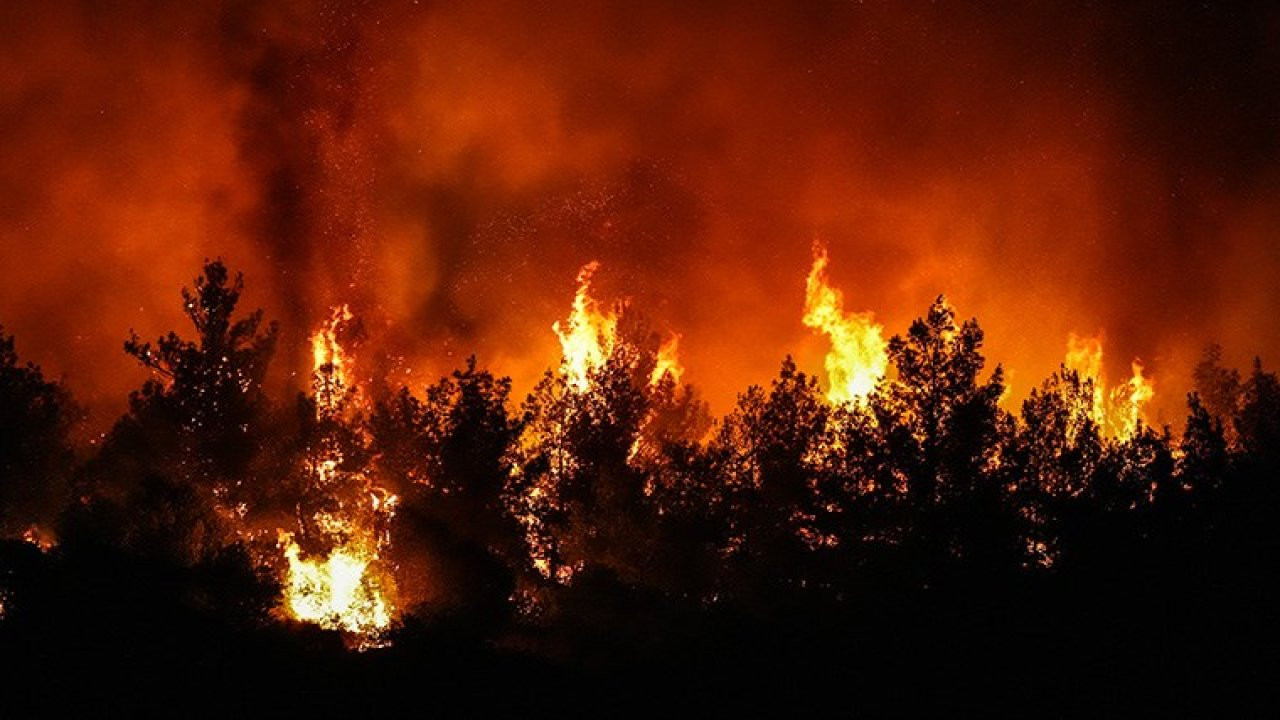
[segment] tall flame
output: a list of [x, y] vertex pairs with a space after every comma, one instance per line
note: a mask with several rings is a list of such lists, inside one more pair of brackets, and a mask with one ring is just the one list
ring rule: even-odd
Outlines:
[[1100, 431], [1105, 433], [1107, 429], [1106, 395], [1103, 383], [1103, 354], [1101, 338], [1085, 338], [1071, 332], [1068, 338], [1068, 345], [1064, 365], [1068, 369], [1078, 374], [1081, 380], [1091, 380], [1093, 384], [1092, 402], [1085, 414], [1093, 421]]
[[[360, 488], [354, 503], [342, 503], [339, 513], [319, 512], [306, 520], [331, 541], [327, 553], [305, 557], [292, 533], [280, 530], [277, 539], [288, 565], [285, 587], [285, 610], [295, 619], [348, 633], [356, 638], [358, 648], [380, 645], [382, 635], [393, 623], [395, 608], [391, 598], [395, 583], [381, 565], [380, 552], [388, 540], [384, 528], [394, 514], [397, 497], [372, 484], [360, 470], [349, 474]], [[351, 375], [352, 359], [340, 342], [340, 329], [354, 317], [346, 305], [334, 309], [326, 323], [312, 336], [313, 376], [317, 420], [339, 419], [351, 406], [355, 390]], [[306, 462], [316, 488], [326, 491], [341, 491], [344, 456], [335, 443], [322, 443]]]
[[825, 363], [829, 383], [828, 400], [836, 404], [865, 400], [886, 372], [888, 360], [882, 326], [874, 322], [874, 316], [870, 311], [862, 313], [845, 313], [842, 292], [830, 285], [826, 272], [828, 260], [825, 248], [815, 247], [813, 264], [806, 282], [806, 296], [803, 320], [805, 325], [829, 336], [831, 349], [826, 356]]
[[348, 305], [343, 305], [333, 309], [327, 322], [311, 338], [313, 357], [313, 387], [319, 411], [331, 415], [339, 410], [344, 401], [346, 392], [351, 386], [351, 381], [348, 375], [350, 359], [339, 341], [338, 336], [340, 327], [354, 319]]
[[[590, 386], [590, 374], [604, 365], [620, 341], [618, 334], [618, 314], [612, 311], [602, 310], [600, 304], [591, 294], [591, 278], [600, 265], [594, 261], [582, 266], [577, 277], [578, 285], [568, 322], [555, 321], [552, 327], [560, 341], [562, 352], [561, 373], [575, 392], [586, 392]], [[678, 357], [679, 335], [672, 334], [658, 349], [654, 368], [649, 377], [649, 384], [656, 387], [668, 374], [677, 385], [683, 377], [683, 368]]]
[[1132, 376], [1127, 382], [1115, 388], [1112, 394], [1112, 417], [1117, 436], [1123, 439], [1131, 438], [1137, 430], [1140, 421], [1144, 420], [1143, 408], [1155, 395], [1153, 380], [1144, 377], [1142, 364], [1136, 358], [1131, 364]]
[[614, 313], [600, 310], [597, 302], [590, 294], [591, 277], [599, 267], [599, 263], [593, 261], [582, 267], [577, 277], [578, 286], [569, 320], [564, 326], [557, 320], [552, 327], [559, 338], [562, 348], [561, 372], [571, 387], [578, 392], [586, 392], [590, 383], [589, 374], [603, 365], [611, 354], [616, 341], [617, 317]]
[[[562, 358], [559, 373], [572, 393], [582, 395], [592, 391], [593, 373], [605, 366], [618, 348], [636, 352], [629, 353], [633, 380], [647, 381], [648, 389], [661, 390], [667, 381], [679, 386], [685, 371], [679, 359], [679, 335], [672, 333], [651, 352], [648, 345], [635, 347], [636, 338], [618, 330], [621, 311], [605, 310], [591, 292], [591, 280], [600, 265], [594, 261], [583, 266], [577, 276], [578, 286], [567, 321], [557, 321], [551, 325], [561, 344]], [[519, 513], [518, 518], [525, 527], [532, 565], [543, 577], [569, 584], [580, 565], [553, 563], [554, 549], [548, 539], [535, 531], [535, 515], [527, 510]], [[540, 479], [525, 492], [523, 500], [527, 508], [546, 505], [554, 495], [556, 482], [574, 467], [576, 461], [570, 454], [558, 453], [550, 471], [550, 479]], [[652, 407], [643, 420], [626, 456], [629, 464], [642, 462], [659, 451], [650, 434], [655, 411]], [[526, 440], [532, 445], [538, 439], [526, 434]], [[648, 371], [647, 377], [639, 374]]]
[[1081, 379], [1093, 381], [1093, 392], [1090, 407], [1083, 409], [1102, 434], [1120, 440], [1126, 440], [1133, 436], [1140, 423], [1144, 421], [1144, 407], [1155, 395], [1154, 382], [1144, 376], [1144, 366], [1136, 358], [1131, 364], [1131, 378], [1107, 392], [1103, 370], [1103, 345], [1099, 337], [1085, 338], [1072, 333], [1068, 337], [1068, 346], [1064, 364], [1066, 368], [1079, 374]]

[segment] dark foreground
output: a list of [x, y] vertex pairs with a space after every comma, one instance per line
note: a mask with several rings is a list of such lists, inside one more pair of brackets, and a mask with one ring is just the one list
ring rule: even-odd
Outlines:
[[17, 591], [0, 626], [6, 716], [359, 715], [408, 707], [414, 715], [569, 715], [603, 717], [634, 713], [685, 716], [763, 711], [775, 716], [829, 709], [844, 717], [972, 710], [1029, 717], [1095, 716], [1263, 716], [1273, 709], [1278, 667], [1276, 595], [1264, 580], [1272, 571], [1250, 574], [1203, 551], [1160, 566], [1119, 560], [1104, 572], [1067, 578], [1052, 574], [1028, 574], [1012, 579], [959, 577], [930, 588], [841, 599], [796, 596], [759, 607], [694, 607], [588, 577], [564, 604], [583, 603], [544, 627], [519, 620], [454, 616], [409, 620], [387, 648], [353, 653], [334, 632], [260, 619], [271, 598], [247, 594], [235, 562], [178, 570], [107, 555], [73, 557], [60, 551], [44, 554], [23, 542], [4, 545], [6, 576]]

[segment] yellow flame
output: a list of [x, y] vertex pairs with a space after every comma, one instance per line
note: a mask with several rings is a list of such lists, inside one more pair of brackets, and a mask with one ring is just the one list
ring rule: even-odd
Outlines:
[[829, 284], [826, 271], [828, 260], [825, 248], [817, 247], [812, 268], [806, 281], [806, 296], [803, 320], [805, 325], [829, 336], [831, 349], [826, 356], [825, 363], [829, 383], [828, 398], [833, 404], [865, 400], [886, 372], [888, 360], [882, 326], [875, 322], [872, 312], [856, 313], [844, 312], [842, 292]]
[[22, 540], [37, 547], [43, 552], [47, 552], [53, 548], [56, 544], [55, 538], [51, 532], [44, 528], [34, 524], [27, 527], [22, 534]]
[[1135, 359], [1131, 364], [1132, 377], [1107, 393], [1103, 368], [1103, 345], [1099, 337], [1085, 338], [1071, 333], [1068, 338], [1068, 345], [1064, 366], [1080, 375], [1081, 380], [1093, 380], [1093, 392], [1091, 406], [1084, 409], [1103, 435], [1125, 441], [1134, 435], [1140, 422], [1145, 422], [1144, 407], [1155, 395], [1154, 382], [1144, 376], [1142, 363]]
[[616, 342], [617, 317], [614, 313], [600, 310], [597, 302], [590, 294], [590, 280], [600, 263], [593, 261], [582, 267], [577, 277], [578, 287], [573, 303], [573, 308], [567, 323], [563, 325], [558, 321], [553, 324], [553, 329], [560, 341], [562, 348], [561, 372], [572, 389], [578, 392], [586, 392], [590, 383], [590, 373], [604, 365], [611, 353]]
[[351, 387], [351, 382], [349, 377], [350, 359], [338, 340], [338, 333], [341, 325], [354, 319], [348, 305], [343, 305], [332, 310], [329, 319], [311, 338], [313, 354], [313, 384], [319, 411], [333, 413], [339, 410], [347, 389]]
[[[617, 313], [601, 309], [600, 303], [591, 295], [591, 278], [600, 265], [594, 261], [582, 266], [577, 277], [578, 285], [568, 322], [555, 321], [552, 327], [560, 341], [562, 352], [561, 374], [575, 392], [586, 392], [590, 386], [590, 375], [606, 363], [619, 342]], [[672, 334], [658, 349], [655, 366], [649, 377], [649, 384], [655, 387], [669, 374], [677, 385], [682, 378], [684, 371], [678, 357], [679, 335]]]
[[[592, 375], [606, 365], [617, 349], [627, 350], [632, 380], [647, 382], [649, 389], [655, 389], [669, 380], [679, 386], [685, 373], [679, 358], [679, 335], [672, 333], [653, 352], [648, 344], [638, 347], [632, 334], [619, 332], [620, 311], [603, 309], [601, 304], [592, 294], [591, 280], [600, 263], [593, 261], [581, 267], [577, 277], [577, 288], [568, 320], [553, 323], [552, 328], [561, 343], [562, 357], [559, 374], [572, 394], [591, 393], [593, 381]], [[555, 561], [555, 544], [540, 532], [535, 508], [553, 502], [553, 490], [560, 479], [572, 472], [578, 461], [569, 453], [556, 452], [552, 456], [547, 478], [538, 480], [522, 495], [522, 507], [515, 516], [524, 527], [532, 567], [545, 579], [564, 584], [570, 583], [582, 565]], [[657, 452], [650, 427], [655, 415], [651, 407], [632, 443], [627, 456], [628, 463], [636, 463]], [[535, 433], [526, 432], [520, 441], [527, 451], [539, 443]], [[624, 300], [614, 307], [625, 308], [628, 301]]]
[[657, 353], [656, 364], [650, 378], [650, 385], [655, 386], [662, 381], [664, 377], [669, 375], [674, 383], [678, 386], [683, 376], [684, 370], [679, 360], [678, 354], [679, 346], [679, 335], [673, 334], [669, 339], [662, 343]]
[[[336, 444], [322, 444], [304, 461], [315, 488], [328, 493], [342, 487], [342, 479], [362, 483], [356, 497], [339, 504], [339, 512], [317, 511], [306, 522], [328, 541], [326, 552], [304, 558], [291, 532], [278, 531], [278, 541], [288, 565], [284, 590], [285, 612], [295, 619], [350, 634], [360, 649], [378, 646], [395, 619], [393, 576], [379, 563], [380, 552], [389, 540], [385, 528], [394, 514], [398, 497], [372, 484], [362, 469], [343, 470], [343, 454]], [[312, 336], [313, 380], [317, 419], [333, 419], [354, 409], [355, 386], [352, 379], [352, 359], [338, 337], [343, 326], [354, 318], [348, 306], [335, 307], [325, 324]]]
[[1132, 376], [1128, 381], [1113, 390], [1112, 401], [1112, 420], [1118, 438], [1125, 439], [1132, 437], [1136, 431], [1140, 421], [1145, 421], [1142, 408], [1155, 396], [1154, 383], [1143, 375], [1143, 366], [1136, 358], [1131, 364]]
[[1092, 405], [1086, 409], [1087, 416], [1093, 421], [1100, 431], [1105, 433], [1107, 429], [1107, 415], [1102, 373], [1103, 350], [1100, 338], [1084, 338], [1072, 332], [1068, 338], [1068, 347], [1063, 366], [1077, 373], [1082, 381], [1090, 379], [1093, 383]]
[[347, 364], [347, 356], [337, 337], [338, 330], [343, 323], [351, 321], [353, 317], [348, 305], [343, 305], [332, 310], [326, 324], [311, 337], [313, 353], [313, 369], [318, 370], [327, 365], [331, 365], [340, 373]]
[[285, 592], [289, 611], [294, 618], [329, 629], [347, 632], [362, 637], [365, 647], [371, 646], [392, 625], [393, 609], [387, 598], [388, 583], [382, 574], [373, 571], [378, 558], [376, 549], [354, 541], [334, 548], [325, 558], [302, 559], [300, 548], [289, 533], [282, 532], [279, 537], [289, 564]]

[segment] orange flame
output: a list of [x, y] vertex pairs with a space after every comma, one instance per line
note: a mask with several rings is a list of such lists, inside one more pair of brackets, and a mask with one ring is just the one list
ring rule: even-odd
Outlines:
[[617, 317], [614, 313], [600, 310], [597, 302], [590, 294], [590, 280], [600, 263], [594, 261], [582, 266], [577, 278], [579, 286], [574, 298], [572, 311], [568, 321], [564, 326], [557, 320], [552, 326], [560, 341], [562, 348], [562, 361], [560, 372], [567, 380], [571, 388], [578, 392], [586, 392], [590, 383], [589, 374], [603, 365], [611, 354], [616, 341]]
[[815, 247], [813, 265], [806, 282], [806, 296], [803, 320], [804, 325], [828, 335], [832, 347], [824, 359], [829, 382], [828, 399], [837, 404], [865, 400], [886, 372], [888, 360], [882, 326], [874, 322], [874, 316], [870, 311], [862, 313], [845, 313], [842, 292], [829, 284], [826, 271], [828, 260], [825, 248]]
[[1094, 383], [1091, 406], [1084, 409], [1085, 414], [1094, 422], [1103, 435], [1122, 441], [1132, 437], [1141, 422], [1145, 422], [1144, 406], [1155, 397], [1154, 382], [1145, 377], [1143, 365], [1136, 358], [1131, 364], [1132, 377], [1107, 393], [1103, 371], [1103, 346], [1099, 337], [1084, 338], [1072, 333], [1068, 337], [1068, 346], [1064, 366], [1080, 375], [1081, 380], [1090, 380]]
[[656, 386], [669, 374], [673, 383], [677, 385], [681, 382], [684, 370], [678, 358], [679, 344], [679, 335], [673, 334], [661, 345], [657, 353], [656, 364], [650, 378], [650, 386]]
[[[296, 619], [346, 633], [355, 638], [358, 649], [382, 645], [382, 637], [394, 622], [393, 579], [381, 566], [380, 553], [388, 538], [376, 529], [392, 518], [398, 498], [375, 486], [361, 473], [361, 480], [368, 489], [340, 513], [320, 512], [309, 518], [316, 528], [334, 540], [327, 553], [305, 558], [292, 533], [278, 530], [278, 543], [288, 563], [284, 588], [285, 612]], [[335, 419], [349, 410], [355, 389], [351, 375], [352, 359], [338, 338], [342, 326], [354, 318], [348, 306], [335, 307], [326, 323], [312, 336], [313, 380], [317, 419]], [[343, 455], [339, 448], [325, 444], [306, 461], [317, 488], [326, 489], [336, 487], [342, 475]]]
[[330, 414], [337, 413], [351, 384], [348, 374], [350, 359], [338, 339], [338, 332], [342, 325], [352, 320], [353, 316], [347, 304], [333, 309], [327, 322], [311, 338], [313, 357], [313, 387], [316, 397], [318, 411]]
[[[562, 351], [561, 374], [575, 392], [586, 392], [591, 385], [590, 374], [604, 365], [620, 341], [618, 335], [618, 313], [602, 310], [599, 303], [591, 294], [591, 278], [599, 267], [599, 262], [592, 261], [581, 268], [577, 277], [578, 285], [568, 322], [555, 321], [552, 327], [560, 341]], [[673, 334], [658, 348], [655, 366], [649, 377], [649, 384], [655, 387], [668, 375], [678, 385], [685, 371], [678, 358], [679, 336]]]
[[1112, 421], [1118, 438], [1126, 439], [1134, 435], [1140, 422], [1145, 422], [1143, 407], [1155, 396], [1154, 383], [1143, 375], [1144, 367], [1136, 358], [1131, 364], [1132, 377], [1126, 382], [1112, 390]]
[[22, 540], [37, 547], [43, 552], [47, 552], [57, 545], [55, 539], [51, 531], [38, 525], [33, 524], [27, 527], [23, 532], [21, 536]]
[[1091, 380], [1093, 384], [1092, 404], [1084, 412], [1095, 424], [1101, 432], [1105, 432], [1107, 427], [1107, 417], [1104, 388], [1102, 378], [1102, 344], [1100, 338], [1084, 338], [1072, 333], [1068, 336], [1068, 347], [1063, 366], [1079, 375], [1081, 380]]

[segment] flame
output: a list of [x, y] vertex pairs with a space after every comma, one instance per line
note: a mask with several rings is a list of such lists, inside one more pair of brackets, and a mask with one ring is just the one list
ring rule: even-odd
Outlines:
[[[620, 341], [618, 334], [618, 313], [602, 310], [600, 304], [591, 294], [591, 278], [600, 266], [596, 260], [581, 267], [577, 277], [578, 288], [575, 294], [571, 312], [567, 322], [556, 321], [552, 326], [561, 344], [562, 354], [560, 372], [572, 390], [579, 393], [589, 390], [591, 383], [590, 375], [605, 364]], [[679, 336], [673, 333], [658, 349], [655, 366], [649, 377], [649, 386], [656, 386], [669, 375], [675, 384], [680, 384], [684, 370], [678, 356]]]
[[[679, 334], [672, 333], [653, 350], [645, 337], [643, 345], [626, 332], [619, 332], [620, 315], [628, 305], [625, 299], [616, 305], [617, 310], [604, 310], [591, 291], [591, 280], [600, 263], [593, 261], [583, 265], [577, 276], [578, 285], [567, 321], [557, 321], [551, 326], [561, 344], [562, 358], [558, 372], [571, 394], [583, 395], [593, 390], [593, 374], [605, 365], [619, 348], [636, 352], [628, 353], [633, 379], [643, 383], [659, 397], [666, 382], [679, 386], [684, 376], [684, 368], [679, 357]], [[515, 514], [524, 527], [532, 566], [543, 578], [564, 584], [570, 583], [582, 564], [557, 561], [552, 543], [538, 532], [535, 508], [554, 502], [555, 485], [573, 469], [577, 461], [570, 453], [557, 453], [546, 478], [541, 478], [525, 491], [520, 500], [524, 507]], [[653, 438], [652, 426], [658, 410], [650, 408], [629, 448], [627, 462], [634, 465], [656, 455], [659, 449]], [[537, 431], [527, 428], [521, 441], [527, 449], [534, 447], [541, 440]], [[554, 434], [562, 431], [562, 417], [551, 421]]]
[[354, 319], [349, 307], [345, 304], [332, 310], [328, 321], [311, 338], [313, 357], [313, 386], [319, 410], [332, 414], [338, 410], [351, 383], [348, 373], [350, 365], [350, 358], [340, 343], [338, 337], [340, 327]]
[[656, 364], [650, 378], [650, 386], [657, 386], [668, 374], [674, 384], [679, 385], [683, 376], [684, 369], [679, 360], [678, 354], [679, 348], [679, 335], [674, 334], [660, 346], [657, 353]]
[[1144, 376], [1144, 366], [1136, 358], [1131, 364], [1132, 377], [1107, 393], [1103, 369], [1103, 348], [1101, 338], [1095, 337], [1085, 338], [1072, 333], [1068, 336], [1068, 346], [1064, 366], [1080, 375], [1081, 380], [1090, 380], [1094, 383], [1090, 407], [1083, 409], [1085, 413], [1096, 425], [1103, 435], [1122, 441], [1132, 437], [1141, 422], [1145, 421], [1144, 406], [1155, 397], [1154, 382]]
[[364, 638], [361, 647], [368, 647], [378, 644], [377, 639], [392, 623], [394, 610], [388, 599], [387, 578], [374, 570], [379, 558], [375, 547], [356, 542], [334, 548], [325, 558], [302, 559], [300, 549], [290, 533], [280, 532], [279, 540], [289, 565], [285, 592], [290, 614], [298, 620], [313, 623], [327, 629], [343, 631]]
[[1064, 366], [1078, 374], [1081, 380], [1091, 380], [1093, 384], [1093, 393], [1091, 406], [1086, 409], [1086, 414], [1103, 433], [1108, 428], [1105, 395], [1102, 376], [1102, 344], [1100, 338], [1083, 338], [1072, 332], [1068, 338], [1068, 345]]
[[562, 362], [560, 371], [574, 391], [585, 392], [590, 384], [589, 374], [603, 365], [611, 354], [616, 341], [617, 317], [614, 313], [600, 310], [597, 302], [590, 294], [590, 279], [600, 265], [594, 261], [583, 266], [577, 277], [578, 285], [569, 319], [565, 326], [556, 320], [552, 328], [559, 338], [562, 348]]
[[[315, 488], [330, 492], [341, 492], [343, 479], [353, 481], [359, 489], [353, 502], [342, 502], [340, 512], [317, 512], [305, 519], [331, 544], [327, 551], [305, 558], [292, 533], [278, 529], [278, 541], [288, 565], [285, 581], [285, 610], [292, 618], [350, 634], [360, 649], [379, 646], [394, 620], [396, 610], [392, 598], [394, 580], [380, 560], [382, 548], [390, 541], [386, 528], [394, 514], [398, 498], [373, 484], [363, 469], [344, 470], [344, 455], [335, 444], [323, 442], [305, 462]], [[348, 306], [335, 307], [325, 324], [311, 338], [313, 354], [313, 389], [316, 402], [316, 415], [318, 420], [357, 419], [358, 398], [351, 374], [352, 358], [341, 342], [340, 333], [354, 318]]]
[[828, 335], [832, 347], [824, 359], [829, 382], [828, 399], [837, 404], [865, 400], [885, 373], [888, 363], [882, 325], [875, 323], [872, 312], [848, 313], [844, 312], [842, 292], [829, 284], [826, 271], [828, 260], [825, 248], [815, 247], [813, 265], [806, 282], [806, 295], [803, 321], [805, 325]]
[[34, 524], [27, 527], [21, 535], [22, 540], [39, 548], [43, 552], [47, 552], [53, 548], [56, 544], [53, 534], [44, 528]]
[[1126, 382], [1114, 389], [1112, 395], [1112, 421], [1119, 438], [1126, 439], [1133, 436], [1141, 421], [1145, 421], [1143, 410], [1145, 404], [1155, 397], [1154, 382], [1143, 375], [1144, 367], [1136, 358], [1131, 364], [1132, 377]]

